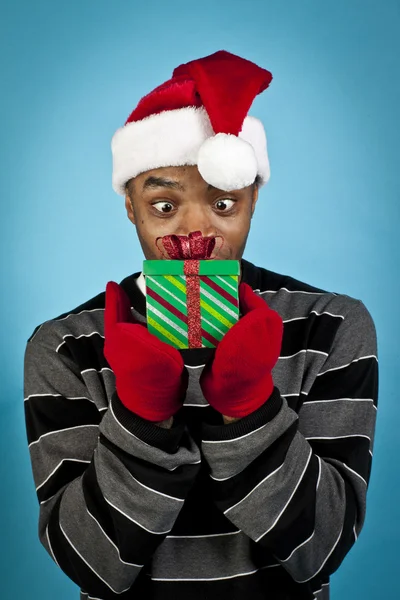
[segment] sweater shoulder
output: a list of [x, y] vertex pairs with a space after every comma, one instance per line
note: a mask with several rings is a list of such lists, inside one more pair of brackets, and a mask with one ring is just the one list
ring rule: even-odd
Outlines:
[[52, 346], [57, 343], [69, 334], [76, 336], [86, 333], [91, 330], [99, 329], [103, 330], [103, 316], [105, 304], [105, 292], [101, 292], [78, 306], [63, 313], [49, 319], [37, 325], [29, 337], [27, 343], [35, 342]]
[[285, 274], [280, 274], [252, 264], [247, 261], [242, 261], [243, 271], [243, 279], [252, 287], [255, 292], [263, 297], [271, 307], [279, 313], [283, 319], [289, 319], [308, 316], [312, 312], [324, 312], [344, 318], [356, 307], [363, 303], [359, 300], [343, 293], [323, 289]]
[[[103, 337], [104, 328], [105, 291], [102, 291], [74, 308], [56, 316], [37, 325], [26, 342], [30, 343], [34, 340], [39, 343], [46, 344], [52, 344], [62, 339], [67, 335], [71, 335], [77, 337], [80, 335], [88, 335], [92, 333], [97, 333]], [[134, 273], [124, 278], [120, 283], [121, 286], [129, 296], [132, 306], [136, 307], [140, 298], [135, 281], [139, 273]]]
[[246, 260], [242, 260], [243, 277], [246, 282], [253, 287], [254, 291], [263, 293], [267, 291], [277, 291], [283, 288], [287, 288], [288, 291], [297, 291], [325, 293], [329, 293], [328, 291], [308, 284], [285, 274], [281, 274], [253, 264]]

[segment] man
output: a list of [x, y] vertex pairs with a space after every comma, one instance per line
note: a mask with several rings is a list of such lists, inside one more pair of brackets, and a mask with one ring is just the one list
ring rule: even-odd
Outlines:
[[260, 187], [270, 176], [264, 129], [259, 121], [246, 115], [254, 97], [268, 86], [272, 78], [269, 72], [225, 51], [178, 67], [170, 80], [145, 97], [113, 139], [113, 186], [124, 197], [128, 216], [135, 226], [146, 259], [165, 258], [156, 240], [176, 235], [189, 244], [196, 231], [203, 241], [218, 235], [224, 242], [216, 259], [241, 260], [240, 318], [215, 349], [178, 350], [158, 339], [146, 329], [146, 289], [143, 273], [132, 274], [81, 306], [37, 327], [28, 341], [25, 358], [25, 401], [27, 430], [40, 510], [39, 535], [42, 543], [57, 564], [81, 589], [81, 599], [145, 598], [328, 599], [330, 578], [355, 542], [364, 523], [376, 416], [378, 377], [375, 327], [364, 303], [345, 295], [328, 292], [254, 265], [242, 259]]

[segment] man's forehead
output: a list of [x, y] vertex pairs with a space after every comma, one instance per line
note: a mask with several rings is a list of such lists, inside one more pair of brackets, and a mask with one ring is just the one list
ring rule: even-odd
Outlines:
[[210, 191], [218, 189], [213, 186], [205, 182], [198, 171], [197, 166], [187, 166], [183, 167], [170, 167], [160, 168], [143, 173], [135, 178], [136, 186], [143, 191], [150, 189], [165, 188], [177, 190], [183, 192], [187, 190], [189, 185], [193, 183], [193, 178], [197, 179], [196, 183], [201, 183]]

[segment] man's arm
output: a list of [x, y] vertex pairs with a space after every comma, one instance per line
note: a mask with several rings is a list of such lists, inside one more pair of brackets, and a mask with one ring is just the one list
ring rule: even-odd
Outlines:
[[35, 337], [28, 343], [25, 354], [25, 415], [33, 473], [40, 506], [39, 533], [41, 542], [60, 568], [86, 592], [104, 599], [125, 597], [124, 591], [129, 590], [144, 565], [172, 527], [198, 470], [200, 458], [198, 449], [184, 432], [183, 426], [175, 422], [171, 430], [159, 427], [142, 419], [126, 409], [115, 394], [104, 416], [98, 411], [75, 363], [44, 343], [42, 330], [40, 343]]
[[375, 327], [369, 313], [361, 302], [356, 302], [338, 329], [332, 349], [308, 393], [298, 414], [292, 410], [276, 388], [267, 402], [256, 411], [234, 423], [217, 427], [206, 426], [203, 438], [203, 452], [210, 466], [216, 504], [232, 522], [256, 542], [270, 550], [298, 583], [309, 582], [315, 590], [336, 570], [360, 533], [365, 518], [367, 487], [370, 475], [378, 388], [378, 371]]

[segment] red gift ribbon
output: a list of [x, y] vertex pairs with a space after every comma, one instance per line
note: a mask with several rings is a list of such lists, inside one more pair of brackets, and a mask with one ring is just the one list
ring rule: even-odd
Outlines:
[[189, 348], [202, 348], [201, 322], [200, 301], [200, 287], [199, 270], [200, 264], [199, 260], [190, 259], [184, 261], [184, 273], [186, 277], [187, 303], [188, 323], [188, 344]]
[[212, 255], [217, 243], [217, 239], [221, 240], [217, 253], [221, 248], [224, 242], [220, 236], [210, 236], [204, 237], [200, 231], [190, 232], [188, 236], [172, 234], [157, 238], [156, 243], [157, 247], [165, 258], [164, 251], [167, 255], [167, 258], [177, 260], [184, 260], [184, 273], [186, 277], [188, 324], [188, 344], [189, 348], [202, 348], [200, 301], [200, 296], [199, 261], [213, 258]]

